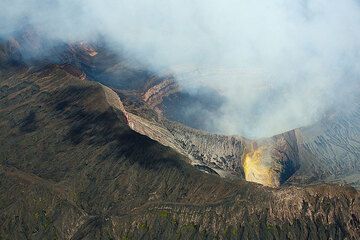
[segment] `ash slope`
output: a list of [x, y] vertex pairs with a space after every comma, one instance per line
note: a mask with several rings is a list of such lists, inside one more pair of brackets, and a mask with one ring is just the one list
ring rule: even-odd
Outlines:
[[359, 193], [351, 188], [332, 185], [322, 185], [303, 188], [291, 187], [276, 190], [239, 180], [228, 180], [199, 171], [188, 164], [189, 160], [175, 151], [130, 129], [120, 99], [112, 90], [98, 83], [90, 82], [73, 72], [69, 73], [67, 65], [50, 65], [38, 70], [32, 70], [25, 66], [15, 68], [13, 63], [1, 69], [0, 94], [0, 179], [0, 235], [2, 239], [121, 239], [125, 237], [132, 239], [163, 239], [177, 237], [181, 239], [239, 239], [309, 239], [341, 239], [346, 237], [354, 239], [359, 238]]

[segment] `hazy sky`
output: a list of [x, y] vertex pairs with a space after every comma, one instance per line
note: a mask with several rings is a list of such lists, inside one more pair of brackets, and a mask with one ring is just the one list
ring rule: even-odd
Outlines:
[[155, 70], [170, 69], [179, 74], [178, 81], [189, 91], [205, 85], [216, 89], [222, 94], [226, 101], [217, 114], [209, 117], [215, 118], [216, 127], [226, 134], [243, 134], [249, 137], [267, 136], [311, 123], [317, 120], [330, 108], [347, 99], [342, 94], [345, 87], [351, 89], [352, 84], [357, 82], [360, 72], [360, 5], [358, 0], [222, 0], [140, 0], [134, 1], [112, 0], [22, 0], [1, 0], [0, 17], [0, 35], [6, 35], [19, 28], [26, 16], [26, 21], [38, 27], [49, 38], [67, 40], [92, 40], [99, 32], [115, 44], [119, 44]]

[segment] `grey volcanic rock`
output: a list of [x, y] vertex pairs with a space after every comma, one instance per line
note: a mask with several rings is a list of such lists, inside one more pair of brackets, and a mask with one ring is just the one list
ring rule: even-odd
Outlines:
[[195, 159], [204, 164], [216, 170], [223, 170], [234, 173], [242, 174], [242, 164], [241, 160], [244, 156], [245, 144], [246, 140], [240, 137], [232, 136], [225, 136], [207, 133], [203, 131], [193, 129], [177, 123], [166, 121], [165, 125], [170, 132], [171, 132], [179, 146], [180, 146]]

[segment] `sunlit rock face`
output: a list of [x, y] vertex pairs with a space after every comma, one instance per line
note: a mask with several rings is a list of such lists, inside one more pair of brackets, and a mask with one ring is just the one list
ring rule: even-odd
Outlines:
[[299, 154], [298, 152], [296, 136], [294, 131], [290, 131], [273, 137], [252, 142], [248, 147], [243, 161], [243, 166], [245, 178], [248, 181], [255, 182], [267, 186], [274, 187], [278, 187], [290, 177], [299, 167]]

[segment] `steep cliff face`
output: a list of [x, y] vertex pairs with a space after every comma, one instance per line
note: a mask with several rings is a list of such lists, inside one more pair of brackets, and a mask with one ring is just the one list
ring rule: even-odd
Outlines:
[[[130, 129], [124, 106], [116, 93], [100, 84], [80, 79], [56, 64], [34, 72], [27, 68], [8, 68], [0, 70], [0, 239], [7, 239], [169, 239], [285, 239], [359, 239], [360, 195], [352, 188], [333, 185], [321, 185], [304, 188], [292, 187], [273, 189], [240, 180], [231, 180], [197, 170], [186, 162], [192, 161], [170, 148]], [[229, 138], [223, 147], [218, 147], [212, 139], [202, 145], [204, 149], [213, 146], [223, 153], [237, 151], [236, 141]], [[203, 140], [208, 136], [197, 133]]]
[[165, 125], [174, 137], [178, 146], [181, 146], [184, 150], [201, 164], [205, 165], [216, 171], [221, 175], [228, 176], [226, 175], [242, 177], [242, 167], [241, 160], [244, 154], [244, 145], [246, 140], [240, 137], [232, 136], [226, 136], [211, 134], [198, 130], [193, 129], [177, 123], [166, 121]]
[[276, 136], [272, 138], [255, 141], [246, 139], [236, 136], [225, 136], [208, 133], [190, 128], [183, 125], [165, 120], [158, 122], [149, 120], [132, 113], [126, 112], [129, 125], [132, 129], [164, 145], [172, 148], [190, 159], [192, 164], [204, 170], [215, 171], [219, 176], [234, 178], [241, 178], [264, 185], [274, 187], [278, 187], [294, 174], [299, 167], [299, 156], [295, 132], [293, 131]]

